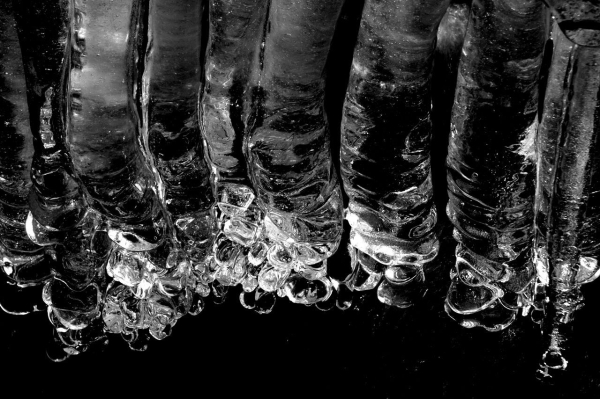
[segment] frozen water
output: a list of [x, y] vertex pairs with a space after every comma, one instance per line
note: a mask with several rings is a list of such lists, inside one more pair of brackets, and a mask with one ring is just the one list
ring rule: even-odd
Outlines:
[[449, 195], [447, 213], [455, 228], [454, 237], [458, 242], [456, 263], [446, 301], [446, 309], [449, 315], [468, 327], [480, 326], [493, 331], [505, 328], [513, 321], [519, 307], [528, 308], [534, 267], [530, 261], [533, 213], [533, 183], [535, 160], [534, 138], [537, 129], [538, 81], [548, 29], [547, 14], [543, 4], [534, 0], [508, 4], [503, 0], [486, 0], [473, 3], [459, 67], [447, 161], [447, 176]]
[[[421, 268], [437, 255], [439, 245], [434, 229], [437, 219], [433, 201], [430, 171], [429, 143], [431, 134], [431, 73], [438, 26], [448, 6], [448, 1], [366, 1], [345, 100], [342, 124], [341, 170], [345, 190], [350, 200], [345, 216], [351, 227], [350, 242], [360, 256], [367, 255], [383, 265], [392, 266], [409, 262]], [[374, 289], [381, 280], [383, 269], [372, 273], [359, 262], [350, 287], [357, 290]], [[394, 305], [394, 300], [383, 298], [389, 290], [382, 290], [380, 298], [386, 303]]]
[[[236, 280], [223, 277], [230, 275], [231, 262], [238, 256], [246, 258], [257, 274], [244, 279], [244, 290], [257, 285], [269, 293], [279, 290], [293, 268], [300, 269], [323, 261], [336, 251], [341, 235], [341, 194], [333, 166], [329, 145], [329, 131], [323, 103], [324, 89], [323, 69], [342, 1], [330, 3], [311, 1], [305, 4], [285, 0], [274, 3], [262, 0], [246, 0], [242, 1], [214, 0], [209, 3], [210, 30], [206, 64], [206, 83], [201, 101], [201, 124], [217, 196], [218, 226], [230, 241], [239, 245], [234, 256], [230, 256], [233, 246], [222, 242], [214, 247], [217, 266], [215, 277], [222, 276], [219, 284], [231, 284]], [[308, 277], [326, 274], [326, 268], [316, 268], [302, 274]], [[271, 296], [259, 295], [256, 299], [270, 309]], [[242, 301], [249, 301], [251, 297], [243, 296]]]
[[[26, 232], [25, 224], [28, 214], [28, 198], [32, 183], [30, 177], [34, 148], [33, 137], [30, 132], [25, 78], [18, 35], [11, 2], [3, 2], [0, 6], [0, 40], [2, 47], [0, 54], [0, 138], [2, 144], [0, 148], [0, 255], [2, 262], [2, 270], [8, 277], [10, 282], [25, 286], [37, 285], [51, 277], [51, 270], [54, 266], [52, 258], [49, 254], [53, 252], [53, 247], [43, 248], [30, 241]], [[23, 314], [33, 310], [23, 303], [23, 307], [13, 308], [11, 311]], [[8, 286], [2, 284], [1, 290], [9, 290]], [[12, 290], [16, 296], [21, 290]], [[8, 304], [0, 303], [5, 310]], [[15, 298], [15, 304], [20, 299]]]
[[538, 169], [535, 202], [535, 223], [534, 254], [538, 271], [537, 289], [538, 301], [533, 305], [545, 315], [541, 321], [546, 351], [543, 357], [540, 370], [542, 376], [552, 376], [553, 370], [564, 370], [566, 366], [573, 318], [576, 310], [584, 304], [580, 286], [596, 279], [600, 273], [597, 261], [600, 247], [598, 243], [599, 229], [599, 191], [597, 175], [599, 159], [598, 154], [598, 93], [600, 89], [600, 47], [580, 46], [569, 40], [569, 32], [564, 32], [555, 22], [552, 33], [554, 48], [544, 103], [544, 114], [540, 126], [537, 143]]

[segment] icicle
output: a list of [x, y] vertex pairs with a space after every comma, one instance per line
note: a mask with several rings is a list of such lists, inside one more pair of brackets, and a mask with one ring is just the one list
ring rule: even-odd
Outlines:
[[[41, 299], [39, 289], [23, 287], [39, 285], [52, 276], [52, 269], [55, 265], [53, 254], [55, 250], [54, 246], [43, 247], [30, 241], [26, 233], [25, 224], [29, 210], [28, 199], [31, 183], [31, 164], [34, 152], [32, 136], [30, 132], [26, 90], [25, 75], [11, 1], [0, 3], [0, 41], [2, 48], [0, 55], [0, 234], [0, 254], [2, 262], [2, 271], [8, 278], [8, 283], [2, 283], [0, 305], [4, 311], [13, 314], [25, 314], [38, 309]], [[31, 297], [36, 297], [40, 300], [31, 301]]]
[[[198, 118], [198, 99], [203, 69], [201, 51], [202, 6], [199, 1], [181, 0], [175, 1], [151, 0], [149, 10], [147, 56], [144, 78], [147, 95], [143, 96], [144, 126], [148, 126], [143, 137], [144, 145], [156, 168], [156, 173], [164, 185], [164, 201], [173, 221], [178, 241], [197, 274], [206, 269], [206, 263], [212, 247], [216, 222], [213, 207], [214, 200], [209, 179], [210, 173], [205, 160]], [[190, 280], [190, 289], [195, 290], [201, 276], [195, 277]]]
[[[535, 213], [535, 231], [534, 254], [538, 273], [537, 294], [544, 299], [536, 305], [545, 314], [542, 323], [542, 332], [546, 350], [539, 371], [542, 377], [552, 377], [554, 371], [566, 369], [572, 323], [575, 311], [583, 306], [583, 298], [580, 289], [581, 285], [595, 280], [600, 274], [598, 263], [600, 228], [600, 188], [597, 175], [600, 165], [600, 153], [599, 140], [600, 126], [598, 121], [600, 84], [600, 48], [595, 41], [583, 43], [595, 46], [581, 46], [572, 42], [560, 28], [560, 18], [553, 28], [554, 49], [544, 104], [544, 114], [540, 126], [537, 144], [538, 162]], [[576, 40], [583, 40], [583, 36], [576, 36]], [[596, 15], [595, 22], [600, 23]]]
[[455, 228], [454, 235], [459, 244], [456, 250], [457, 259], [446, 301], [446, 312], [467, 328], [478, 326], [494, 331], [505, 328], [513, 322], [519, 308], [527, 310], [531, 303], [531, 282], [534, 277], [534, 270], [530, 260], [533, 207], [533, 172], [535, 157], [533, 143], [537, 127], [538, 81], [547, 31], [546, 12], [544, 6], [537, 1], [487, 0], [473, 3], [470, 20], [460, 63], [447, 162], [449, 201], [447, 212]]
[[[264, 230], [262, 239], [268, 244], [267, 262], [258, 277], [258, 285], [267, 292], [281, 289], [292, 269], [300, 276], [317, 276], [322, 263], [335, 252], [340, 242], [342, 229], [342, 212], [341, 194], [330, 150], [329, 130], [324, 108], [324, 68], [335, 27], [343, 2], [338, 0], [325, 2], [314, 0], [301, 2], [282, 0], [271, 3], [265, 32], [264, 49], [252, 90], [253, 101], [244, 146], [250, 178], [256, 191], [258, 205], [264, 213]], [[323, 293], [314, 297], [292, 279], [284, 290], [293, 302], [310, 303], [328, 300], [330, 288], [314, 289]], [[327, 279], [320, 283], [324, 287], [332, 286]], [[316, 287], [318, 283], [313, 281], [305, 284]]]
[[346, 216], [351, 227], [350, 242], [355, 249], [358, 263], [357, 275], [349, 287], [356, 290], [373, 289], [381, 281], [378, 291], [378, 299], [384, 303], [401, 307], [408, 306], [401, 292], [411, 290], [410, 285], [423, 283], [424, 265], [437, 256], [439, 245], [434, 229], [437, 217], [434, 205], [430, 171], [431, 103], [431, 70], [438, 26], [448, 6], [448, 1], [434, 1], [418, 2], [410, 0], [367, 1], [365, 5], [344, 106], [342, 125], [341, 169], [345, 190], [350, 199]]
[[[58, 333], [70, 334], [73, 330], [86, 330], [85, 335], [93, 341], [102, 337], [102, 329], [99, 320], [99, 309], [101, 305], [101, 288], [104, 283], [103, 267], [110, 249], [110, 242], [101, 217], [88, 207], [79, 182], [75, 177], [66, 144], [70, 103], [68, 93], [71, 62], [71, 32], [73, 16], [72, 2], [63, 0], [50, 1], [28, 0], [14, 3], [27, 87], [31, 131], [35, 150], [31, 169], [32, 185], [29, 198], [30, 211], [25, 222], [27, 235], [35, 244], [52, 248], [56, 260], [53, 270], [54, 278], [45, 283], [43, 299], [48, 306], [49, 315]], [[77, 353], [90, 343], [79, 340], [71, 342], [63, 341], [63, 349], [68, 353]]]

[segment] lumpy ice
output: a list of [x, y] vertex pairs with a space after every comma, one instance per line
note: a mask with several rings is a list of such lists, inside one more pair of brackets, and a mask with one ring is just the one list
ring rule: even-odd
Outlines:
[[[558, 23], [554, 23], [553, 34], [554, 49], [544, 101], [544, 114], [541, 122], [536, 146], [538, 161], [535, 201], [535, 222], [534, 257], [538, 274], [536, 288], [538, 301], [535, 305], [541, 316], [544, 345], [545, 350], [540, 369], [541, 376], [547, 377], [566, 368], [572, 328], [572, 321], [576, 311], [584, 305], [580, 286], [596, 279], [600, 273], [598, 264], [600, 227], [600, 181], [598, 177], [600, 162], [598, 137], [600, 126], [598, 121], [600, 82], [600, 48], [596, 39], [599, 35], [589, 31], [584, 35], [572, 35], [577, 31], [578, 25], [565, 25], [574, 31], [562, 31], [560, 13]], [[584, 29], [594, 24], [584, 23], [580, 26]], [[576, 44], [568, 38], [573, 38], [583, 45]], [[596, 15], [591, 22], [599, 22]]]
[[[343, 110], [341, 150], [341, 172], [349, 202], [346, 217], [351, 227], [350, 242], [356, 253], [357, 267], [369, 276], [367, 285], [353, 283], [354, 289], [372, 289], [382, 280], [377, 294], [381, 301], [391, 305], [406, 306], [399, 294], [410, 280], [393, 278], [399, 274], [418, 274], [421, 283], [424, 275], [423, 267], [437, 255], [439, 245], [434, 229], [437, 219], [433, 199], [430, 168], [431, 108], [431, 74], [438, 26], [448, 6], [448, 1], [430, 1], [391, 0], [387, 1], [366, 1], [364, 9]], [[370, 266], [371, 262], [378, 264], [377, 271]]]

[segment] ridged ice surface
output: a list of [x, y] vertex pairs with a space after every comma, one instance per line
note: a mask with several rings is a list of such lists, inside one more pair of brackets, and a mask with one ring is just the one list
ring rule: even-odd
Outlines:
[[[324, 109], [324, 67], [342, 2], [338, 1], [325, 2], [313, 1], [300, 2], [280, 1], [271, 3], [264, 38], [264, 47], [257, 68], [258, 77], [253, 81], [251, 110], [244, 145], [251, 180], [256, 191], [256, 202], [265, 216], [261, 240], [268, 245], [266, 263], [257, 278], [259, 287], [267, 292], [282, 289], [291, 301], [311, 304], [325, 300], [331, 295], [331, 284], [319, 269], [326, 268], [326, 259], [337, 249], [341, 236], [341, 194], [332, 160], [329, 142], [329, 130]], [[305, 286], [294, 283], [294, 273], [313, 282]]]
[[291, 301], [310, 305], [329, 298], [333, 288], [326, 276], [326, 260], [337, 248], [341, 234], [341, 195], [333, 166], [329, 145], [329, 131], [324, 110], [324, 66], [341, 6], [339, 1], [323, 4], [319, 2], [211, 1], [209, 5], [210, 32], [206, 63], [206, 83], [201, 101], [203, 134], [207, 145], [207, 156], [211, 164], [216, 192], [218, 236], [213, 247], [213, 258], [209, 267], [213, 291], [216, 297], [223, 298], [229, 286], [241, 284], [245, 291], [240, 298], [243, 305], [260, 313], [270, 313], [277, 295], [288, 297]]
[[[433, 198], [430, 169], [431, 107], [431, 72], [437, 29], [448, 5], [448, 1], [431, 1], [423, 2], [391, 0], [382, 2], [369, 1], [365, 3], [357, 45], [354, 54], [344, 108], [342, 127], [341, 169], [345, 190], [350, 200], [346, 215], [351, 227], [350, 243], [359, 253], [359, 267], [369, 270], [362, 260], [364, 254], [375, 262], [394, 268], [402, 268], [411, 273], [423, 274], [423, 265], [436, 256], [439, 244], [433, 230], [437, 219]], [[404, 288], [401, 280], [388, 280], [386, 275], [379, 290], [379, 298], [383, 303], [395, 304], [393, 292]], [[374, 288], [378, 282], [377, 278], [369, 288]]]
[[254, 88], [251, 120], [246, 139], [246, 153], [252, 181], [259, 201], [273, 225], [273, 229], [266, 234], [271, 238], [281, 240], [276, 234], [280, 233], [298, 243], [322, 247], [323, 253], [331, 253], [337, 246], [341, 232], [341, 198], [330, 152], [327, 121], [324, 111], [324, 86], [323, 71], [327, 54], [341, 5], [340, 1], [323, 2], [309, 1], [302, 3], [290, 1], [279, 1], [271, 4], [262, 60], [258, 79]]
[[535, 158], [534, 142], [537, 125], [538, 91], [537, 85], [547, 33], [544, 5], [536, 1], [487, 0], [473, 3], [459, 68], [447, 161], [449, 200], [447, 212], [455, 228], [454, 235], [458, 242], [456, 267], [451, 274], [452, 282], [446, 301], [446, 311], [466, 327], [481, 326], [491, 331], [507, 327], [514, 319], [517, 309], [530, 304], [530, 285], [534, 272], [530, 261], [533, 209], [533, 182]]
[[[103, 223], [102, 217], [88, 208], [82, 188], [74, 174], [65, 141], [68, 128], [69, 104], [67, 88], [70, 65], [72, 10], [68, 1], [51, 3], [34, 0], [15, 3], [15, 13], [23, 61], [27, 89], [31, 131], [34, 147], [31, 175], [32, 181], [29, 197], [29, 213], [25, 221], [25, 228], [28, 238], [34, 243], [45, 248], [47, 258], [52, 261], [51, 278], [46, 279], [42, 298], [47, 306], [49, 317], [55, 328], [56, 339], [64, 350], [60, 360], [73, 353], [77, 353], [102, 336], [102, 327], [98, 325], [101, 300], [100, 292], [104, 279], [104, 265], [111, 245], [107, 232], [99, 228]], [[68, 343], [72, 331], [84, 331], [91, 336], [87, 342]]]
[[82, 1], [77, 3], [73, 61], [73, 69], [71, 73], [71, 128], [69, 134], [69, 147], [75, 170], [83, 182], [95, 208], [107, 215], [116, 224], [133, 226], [138, 225], [143, 232], [130, 232], [139, 236], [137, 243], [117, 227], [113, 239], [128, 249], [150, 249], [157, 246], [161, 238], [161, 226], [150, 227], [151, 221], [161, 219], [157, 194], [153, 189], [152, 177], [140, 148], [139, 130], [141, 123], [140, 108], [135, 102], [135, 96], [141, 89], [138, 82], [140, 55], [137, 46], [141, 46], [143, 29], [135, 25], [143, 23], [135, 15], [141, 5], [134, 1], [117, 2]]
[[217, 181], [248, 183], [247, 170], [242, 148], [250, 97], [249, 92], [249, 83], [255, 76], [255, 65], [257, 64], [268, 10], [269, 0], [212, 0], [208, 2], [209, 22], [209, 38], [205, 66], [205, 85], [201, 101], [202, 127], [207, 146], [207, 158], [210, 162]]
[[562, 370], [567, 366], [566, 352], [568, 352], [571, 323], [575, 311], [584, 305], [580, 286], [596, 279], [600, 273], [598, 264], [600, 225], [600, 186], [599, 176], [600, 164], [598, 141], [600, 127], [597, 116], [600, 109], [598, 97], [600, 90], [600, 47], [590, 47], [578, 46], [567, 38], [556, 23], [553, 30], [554, 49], [544, 104], [544, 115], [540, 126], [537, 144], [538, 166], [535, 211], [535, 257], [538, 274], [538, 296], [550, 299], [545, 305], [542, 300], [537, 305], [545, 314], [542, 326], [546, 351], [540, 369], [543, 376], [551, 376], [553, 369]]
[[30, 171], [34, 152], [32, 136], [30, 132], [25, 77], [19, 41], [11, 2], [3, 2], [0, 6], [0, 84], [0, 144], [0, 256], [2, 260], [2, 271], [9, 279], [7, 284], [3, 283], [0, 289], [2, 296], [0, 305], [4, 311], [14, 314], [24, 314], [37, 309], [40, 301], [28, 302], [26, 293], [32, 292], [39, 298], [39, 292], [34, 289], [20, 288], [32, 285], [36, 285], [51, 277], [53, 262], [46, 250], [30, 241], [26, 233], [25, 224], [29, 210], [28, 199], [31, 186]]
[[201, 3], [193, 1], [185, 1], [169, 2], [156, 0], [150, 3], [147, 54], [147, 63], [145, 67], [145, 78], [148, 83], [147, 103], [148, 145], [165, 187], [165, 200], [169, 211], [175, 215], [183, 215], [191, 212], [207, 210], [212, 204], [212, 193], [209, 182], [209, 170], [204, 160], [204, 155], [198, 120], [198, 96], [202, 79], [201, 30]]
[[[147, 332], [156, 339], [165, 339], [178, 319], [189, 311], [192, 298], [191, 288], [187, 284], [190, 273], [190, 262], [175, 237], [174, 226], [165, 209], [169, 198], [179, 201], [174, 207], [181, 212], [190, 211], [190, 198], [175, 197], [177, 181], [169, 175], [163, 180], [158, 170], [165, 166], [159, 152], [157, 159], [152, 157], [148, 137], [148, 121], [154, 121], [153, 128], [160, 129], [160, 112], [148, 114], [148, 100], [163, 99], [167, 94], [153, 88], [152, 66], [161, 71], [161, 40], [169, 40], [161, 32], [160, 23], [169, 24], [169, 14], [161, 13], [161, 3], [132, 0], [123, 2], [99, 1], [76, 1], [74, 18], [73, 65], [71, 72], [71, 113], [69, 137], [69, 147], [76, 173], [84, 184], [93, 208], [108, 220], [99, 229], [104, 230], [112, 243], [106, 258], [106, 272], [113, 281], [102, 286], [100, 294], [107, 301], [100, 316], [108, 332], [126, 334], [131, 346], [142, 345]], [[188, 99], [181, 88], [179, 105], [190, 103], [189, 95], [198, 89], [187, 87]], [[193, 106], [187, 106], [189, 125], [194, 128]], [[195, 146], [180, 148], [183, 153], [194, 154]], [[108, 301], [119, 290], [120, 302]], [[147, 58], [148, 51], [155, 43], [157, 51]], [[199, 193], [193, 199], [202, 202], [204, 197]], [[169, 147], [164, 144], [160, 149], [167, 151]], [[194, 216], [187, 224], [195, 224]], [[170, 74], [161, 74], [168, 80]]]

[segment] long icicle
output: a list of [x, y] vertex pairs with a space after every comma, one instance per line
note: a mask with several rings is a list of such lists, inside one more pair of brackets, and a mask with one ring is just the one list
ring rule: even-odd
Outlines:
[[53, 360], [63, 360], [66, 354], [75, 354], [86, 349], [88, 345], [104, 337], [100, 312], [104, 282], [104, 268], [110, 247], [107, 233], [101, 229], [102, 218], [87, 205], [80, 182], [75, 177], [66, 141], [70, 105], [68, 89], [71, 64], [73, 5], [69, 0], [42, 1], [38, 0], [13, 1], [26, 76], [31, 131], [35, 150], [31, 168], [32, 184], [29, 200], [30, 211], [26, 223], [26, 231], [31, 240], [40, 245], [55, 248], [56, 264], [53, 270], [54, 278], [47, 282], [43, 291], [43, 300], [48, 306], [48, 315], [55, 328], [55, 339], [64, 352], [59, 351]]
[[29, 210], [28, 199], [31, 186], [31, 164], [34, 153], [33, 139], [29, 127], [25, 75], [11, 0], [0, 3], [0, 40], [2, 47], [0, 54], [0, 143], [0, 221], [0, 257], [2, 261], [2, 271], [8, 278], [7, 283], [0, 288], [0, 307], [6, 312], [12, 314], [24, 314], [44, 308], [39, 289], [25, 287], [38, 285], [52, 277], [52, 268], [56, 266], [52, 255], [55, 251], [54, 246], [44, 247], [33, 243], [26, 234], [25, 224]]
[[535, 213], [535, 256], [538, 273], [537, 295], [547, 298], [547, 303], [541, 302], [539, 310], [543, 311], [542, 330], [545, 349], [539, 371], [541, 377], [553, 377], [555, 372], [564, 370], [568, 364], [569, 339], [572, 334], [572, 320], [576, 311], [583, 306], [583, 297], [580, 289], [581, 285], [595, 280], [600, 274], [598, 259], [600, 252], [600, 186], [598, 175], [600, 168], [600, 123], [597, 118], [600, 111], [600, 48], [593, 41], [590, 46], [581, 46], [571, 41], [556, 22], [553, 31], [554, 50], [544, 104], [544, 115], [540, 125], [537, 143], [538, 161]]
[[437, 255], [439, 245], [435, 230], [437, 215], [433, 200], [430, 168], [431, 110], [432, 99], [431, 74], [438, 26], [448, 6], [448, 1], [433, 0], [422, 2], [410, 0], [367, 1], [364, 9], [344, 106], [341, 147], [341, 172], [349, 202], [346, 217], [351, 227], [350, 241], [356, 264], [355, 275], [348, 284], [352, 289], [361, 291], [377, 288], [378, 299], [385, 304], [401, 307], [410, 306], [415, 299], [424, 293], [424, 266]]

